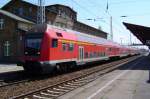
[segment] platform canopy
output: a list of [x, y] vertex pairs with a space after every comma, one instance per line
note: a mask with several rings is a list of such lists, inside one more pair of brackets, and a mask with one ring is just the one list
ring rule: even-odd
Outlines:
[[142, 26], [128, 23], [123, 22], [123, 23], [126, 27], [128, 29], [141, 41], [144, 45], [150, 46], [150, 27]]

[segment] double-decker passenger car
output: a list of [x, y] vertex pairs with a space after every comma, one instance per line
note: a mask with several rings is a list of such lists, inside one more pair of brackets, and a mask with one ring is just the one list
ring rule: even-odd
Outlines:
[[122, 46], [118, 44], [99, 37], [93, 36], [83, 33], [71, 30], [59, 28], [51, 25], [44, 24], [42, 25], [38, 25], [34, 27], [29, 31], [26, 33], [25, 40], [24, 55], [22, 59], [24, 69], [30, 71], [36, 71], [44, 73], [47, 73], [55, 69], [60, 69], [64, 70], [69, 69], [75, 66], [85, 64], [91, 62], [103, 60], [108, 60], [109, 58], [116, 57], [123, 57], [125, 56], [137, 54], [135, 49], [130, 48]]

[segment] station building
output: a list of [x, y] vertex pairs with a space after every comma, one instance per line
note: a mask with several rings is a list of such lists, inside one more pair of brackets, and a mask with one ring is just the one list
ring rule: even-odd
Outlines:
[[[8, 62], [8, 61], [12, 62], [16, 62], [18, 59], [18, 57], [23, 55], [23, 47], [24, 35], [32, 26], [36, 24], [37, 20], [37, 12], [38, 6], [22, 0], [12, 0], [9, 2], [0, 9], [0, 61], [4, 61]], [[46, 9], [45, 8], [46, 23], [60, 27], [74, 30], [92, 35], [98, 36], [103, 38], [107, 39], [107, 33], [103, 31], [90, 26], [78, 21], [77, 18], [77, 12], [76, 12], [71, 8], [67, 6], [59, 4], [53, 4], [55, 5], [50, 5], [45, 7]]]

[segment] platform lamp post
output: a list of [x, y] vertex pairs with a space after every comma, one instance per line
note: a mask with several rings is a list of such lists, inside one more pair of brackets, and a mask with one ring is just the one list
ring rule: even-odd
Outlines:
[[[113, 40], [113, 31], [112, 20], [112, 16], [110, 16], [110, 40], [114, 41]], [[96, 21], [100, 19], [100, 20], [105, 22], [103, 19], [105, 18], [98, 18], [96, 19], [85, 19], [87, 20], [91, 20]]]
[[121, 36], [120, 40], [120, 44], [123, 45], [123, 41], [122, 43], [123, 38]]
[[[113, 24], [112, 20], [112, 16], [110, 16], [110, 35], [109, 33], [110, 37], [110, 40], [114, 41], [113, 40], [113, 26], [112, 22]], [[103, 19], [105, 18], [98, 18], [96, 19], [88, 19], [86, 20], [90, 20], [97, 21], [99, 19], [105, 21]]]
[[[132, 45], [132, 36], [130, 31], [130, 44], [128, 45]], [[119, 16], [123, 18], [129, 17], [127, 16]]]
[[113, 40], [113, 29], [112, 20], [112, 16], [110, 16], [110, 40], [114, 41]]

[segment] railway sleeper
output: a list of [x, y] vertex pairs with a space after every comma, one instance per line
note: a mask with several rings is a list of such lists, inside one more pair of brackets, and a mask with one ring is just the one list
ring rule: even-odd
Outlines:
[[61, 94], [65, 92], [60, 91], [56, 90], [58, 91], [54, 90], [56, 91], [52, 90], [47, 90], [48, 93], [57, 94]]
[[65, 89], [59, 88], [53, 88], [53, 90], [61, 91], [63, 92], [67, 92], [70, 91]]
[[42, 96], [37, 95], [33, 95], [33, 99], [52, 99], [54, 98], [50, 98]]
[[66, 84], [74, 86], [80, 86], [85, 85], [80, 83], [80, 84], [68, 83]]
[[53, 97], [58, 97], [60, 95], [56, 94], [53, 94], [44, 92], [40, 92], [41, 96], [42, 95]]
[[74, 88], [63, 86], [59, 86], [57, 87], [69, 90], [73, 90]]
[[62, 86], [70, 87], [71, 88], [75, 88], [79, 86], [67, 85], [69, 84], [65, 84]]

